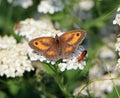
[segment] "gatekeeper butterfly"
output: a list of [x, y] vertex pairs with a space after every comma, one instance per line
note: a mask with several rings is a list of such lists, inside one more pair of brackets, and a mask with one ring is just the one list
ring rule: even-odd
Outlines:
[[74, 53], [74, 52], [78, 47], [81, 42], [82, 42], [86, 35], [86, 32], [83, 30], [71, 30], [73, 31], [66, 32], [60, 36], [56, 35], [55, 38], [51, 37], [39, 37], [34, 39], [29, 42], [29, 46], [33, 49], [38, 52], [49, 60], [56, 60], [63, 59], [68, 57]]

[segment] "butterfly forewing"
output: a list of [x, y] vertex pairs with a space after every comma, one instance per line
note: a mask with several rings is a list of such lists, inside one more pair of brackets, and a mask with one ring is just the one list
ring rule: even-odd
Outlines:
[[66, 43], [67, 44], [72, 45], [76, 45], [81, 43], [85, 37], [86, 36], [86, 32], [82, 30], [73, 30], [68, 32], [67, 32], [60, 36], [60, 39]]
[[72, 30], [74, 31], [67, 32], [60, 36], [60, 42], [62, 43], [60, 43], [62, 47], [62, 54], [64, 58], [70, 56], [77, 48], [81, 42], [82, 42], [86, 35], [85, 31], [81, 30]]
[[[50, 37], [40, 37], [35, 39], [34, 39], [29, 42], [29, 46], [35, 50], [36, 51], [40, 52], [42, 54], [47, 56], [48, 58], [49, 55], [53, 55], [53, 51], [52, 53], [53, 50], [56, 54], [57, 52], [57, 48], [56, 43], [54, 38]], [[55, 53], [54, 55], [56, 55]]]

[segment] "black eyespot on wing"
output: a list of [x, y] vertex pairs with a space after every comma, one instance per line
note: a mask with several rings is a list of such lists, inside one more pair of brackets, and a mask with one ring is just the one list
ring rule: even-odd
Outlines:
[[77, 32], [76, 36], [80, 36], [79, 32], [78, 34]]
[[38, 42], [35, 42], [35, 45], [38, 45]]

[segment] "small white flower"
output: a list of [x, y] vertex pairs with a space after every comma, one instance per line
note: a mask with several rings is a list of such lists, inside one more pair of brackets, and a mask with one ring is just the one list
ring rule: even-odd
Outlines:
[[118, 24], [120, 27], [120, 13], [116, 14], [115, 20], [113, 20], [113, 24]]
[[31, 0], [8, 0], [8, 2], [13, 4], [13, 6], [22, 6], [24, 8], [28, 8], [28, 7], [33, 5], [33, 1]]
[[47, 13], [54, 14], [56, 12], [63, 10], [64, 6], [61, 0], [42, 0], [38, 6], [38, 12], [40, 12], [41, 14], [41, 12], [46, 14]]
[[67, 64], [65, 63], [61, 63], [58, 65], [60, 69], [62, 72], [65, 71], [65, 70], [67, 66]]
[[[74, 96], [78, 96], [82, 94], [82, 95], [88, 95], [87, 90], [86, 90], [87, 88], [85, 88], [84, 90], [81, 89], [83, 88], [85, 85], [82, 84], [82, 85], [76, 88], [75, 88], [75, 90], [74, 90], [73, 94]], [[82, 91], [81, 90], [82, 90]], [[80, 91], [81, 91], [81, 92]]]
[[79, 6], [81, 10], [87, 11], [91, 9], [91, 7], [92, 9], [94, 5], [94, 1], [92, 0], [82, 0], [79, 2]]
[[118, 51], [118, 55], [119, 55], [117, 64], [116, 65], [115, 71], [116, 70], [120, 70], [120, 36], [119, 38], [118, 36], [117, 41], [115, 45], [116, 47], [116, 51]]
[[120, 6], [117, 10], [118, 13], [120, 10]]
[[120, 51], [120, 37], [118, 38], [117, 39], [117, 43], [115, 44], [116, 48], [116, 51]]
[[99, 56], [100, 58], [106, 60], [104, 59], [114, 60], [116, 57], [115, 53], [108, 47], [106, 46], [104, 46], [100, 49], [99, 54], [100, 52]]
[[[13, 47], [16, 43], [16, 40], [11, 36], [12, 37], [4, 36], [3, 39], [0, 35], [0, 49], [4, 49]], [[13, 46], [12, 47], [12, 45], [13, 45]]]
[[113, 19], [113, 24], [118, 24], [120, 27], [120, 6], [117, 10], [117, 11], [114, 21]]

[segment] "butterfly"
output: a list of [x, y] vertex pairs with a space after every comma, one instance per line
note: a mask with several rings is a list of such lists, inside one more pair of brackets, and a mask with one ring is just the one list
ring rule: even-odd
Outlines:
[[29, 46], [33, 49], [38, 52], [49, 60], [57, 60], [67, 58], [74, 53], [77, 48], [78, 48], [79, 44], [83, 41], [86, 36], [86, 32], [83, 30], [71, 30], [73, 31], [69, 31], [64, 33], [60, 36], [56, 35], [55, 38], [51, 37], [40, 37], [33, 39], [29, 42]]

